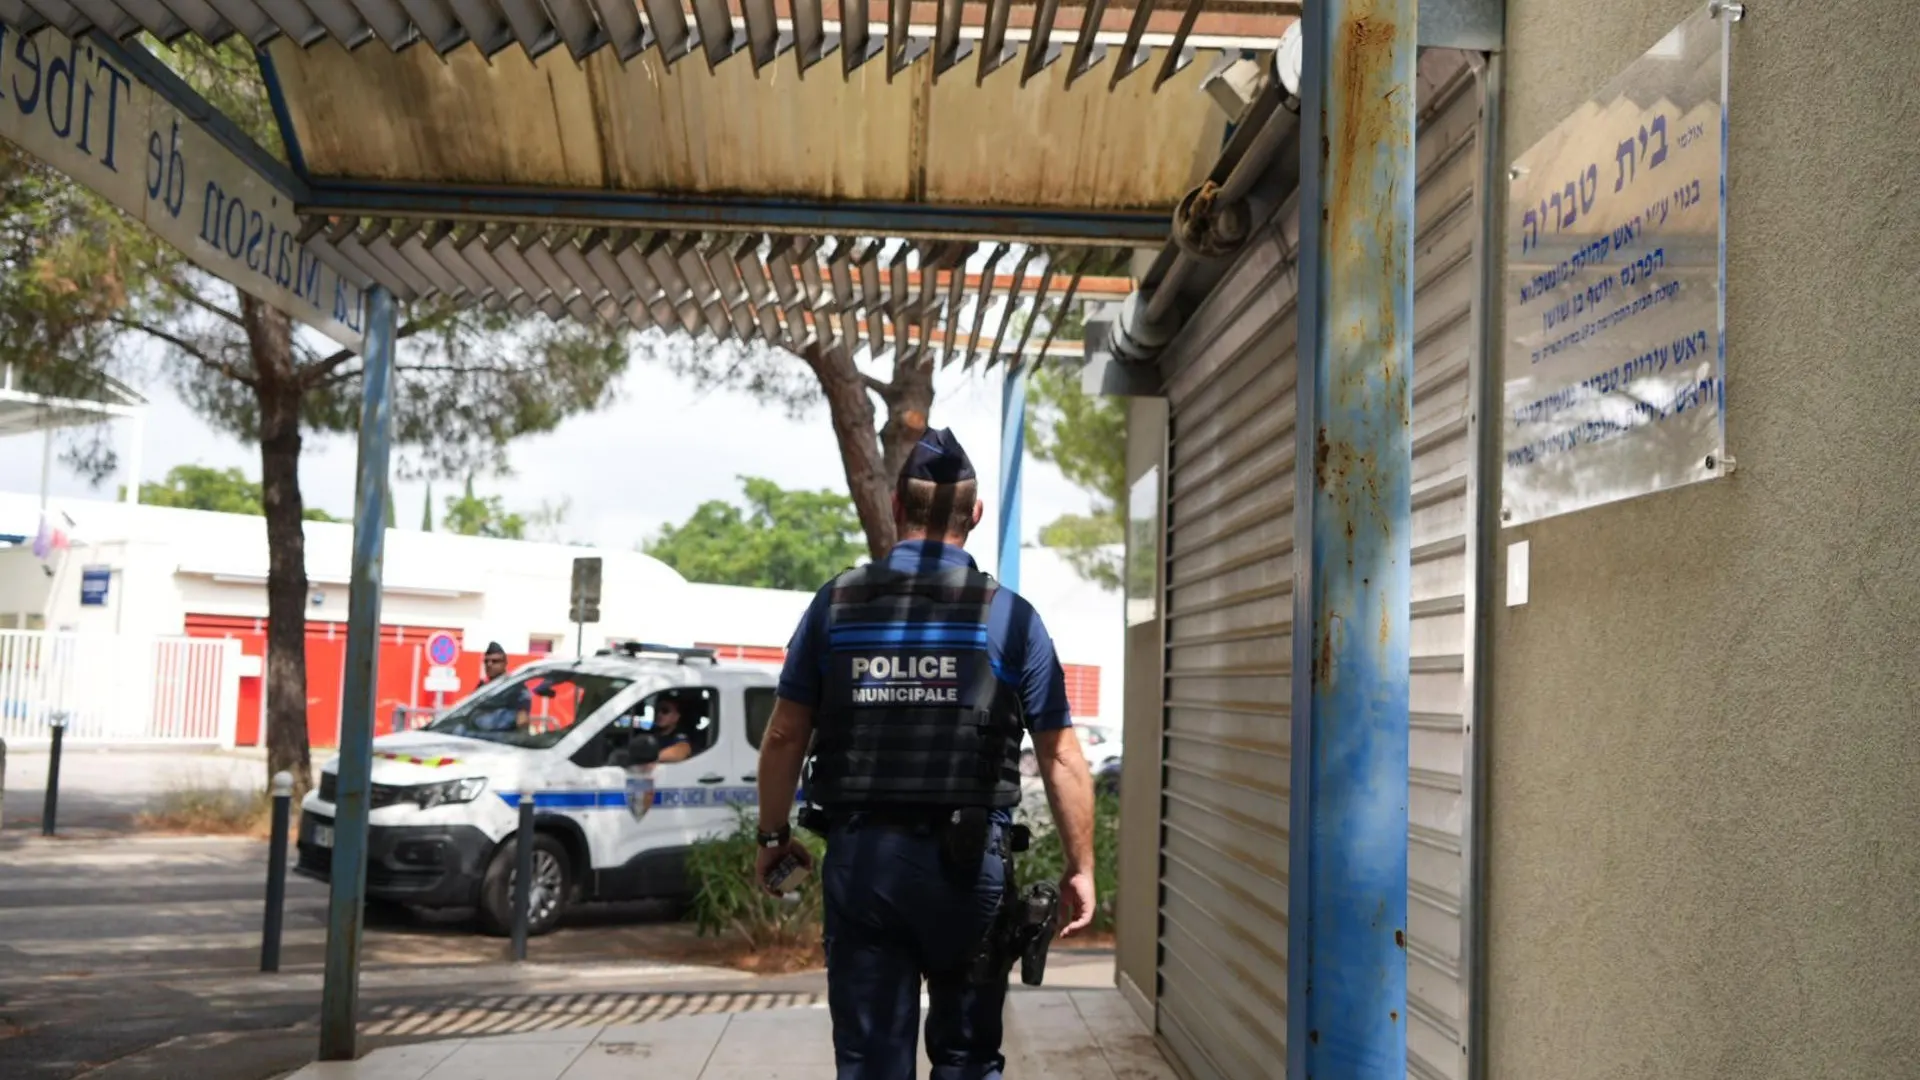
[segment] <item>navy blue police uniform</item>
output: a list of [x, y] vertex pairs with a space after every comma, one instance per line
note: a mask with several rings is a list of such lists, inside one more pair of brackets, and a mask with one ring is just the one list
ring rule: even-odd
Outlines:
[[[882, 560], [837, 576], [817, 594], [790, 643], [778, 694], [814, 710], [814, 741], [806, 799], [828, 811], [827, 853], [821, 870], [831, 1018], [839, 1080], [906, 1080], [915, 1073], [922, 979], [928, 996], [926, 1039], [933, 1080], [999, 1080], [1005, 1065], [1001, 1051], [1005, 980], [978, 985], [969, 970], [1009, 888], [1003, 849], [1020, 789], [1018, 768], [1022, 735], [1071, 727], [1063, 671], [1042, 621], [1029, 603], [981, 572], [961, 547], [919, 539], [898, 544]], [[904, 475], [948, 485], [974, 476], [963, 449], [945, 430], [929, 433], [909, 458]], [[988, 850], [977, 866], [952, 866], [943, 853], [942, 823], [961, 807], [985, 808], [990, 818]]]

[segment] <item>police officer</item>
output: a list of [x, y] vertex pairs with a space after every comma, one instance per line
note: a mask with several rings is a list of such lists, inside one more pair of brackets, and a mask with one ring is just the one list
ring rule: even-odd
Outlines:
[[[789, 831], [789, 817], [811, 741], [813, 758], [806, 797], [827, 812], [827, 855], [822, 869], [830, 1007], [839, 1080], [909, 1080], [915, 1069], [922, 978], [928, 995], [927, 1046], [934, 1080], [998, 1080], [1005, 1065], [1001, 1050], [1006, 980], [976, 981], [969, 967], [1011, 886], [1002, 853], [1019, 791], [1022, 731], [1030, 731], [1067, 861], [1060, 887], [1063, 935], [1087, 926], [1093, 909], [1092, 780], [1071, 725], [1062, 670], [1041, 620], [1028, 602], [979, 571], [962, 546], [982, 515], [974, 471], [956, 438], [942, 430], [930, 432], [915, 446], [896, 486], [892, 507], [899, 543], [880, 561], [841, 574], [817, 594], [792, 639], [759, 762], [759, 879], [789, 857], [811, 863]], [[956, 819], [982, 822], [986, 850], [953, 841]]]
[[483, 674], [475, 689], [482, 687], [505, 676], [508, 665], [508, 658], [502, 646], [497, 642], [489, 642], [483, 655]]

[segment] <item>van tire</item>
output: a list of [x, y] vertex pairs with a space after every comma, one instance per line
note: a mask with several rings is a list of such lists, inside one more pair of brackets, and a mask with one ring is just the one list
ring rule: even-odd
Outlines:
[[[548, 833], [536, 833], [534, 839], [535, 890], [528, 928], [529, 937], [541, 936], [555, 929], [565, 914], [574, 893], [574, 881], [569, 857], [562, 840]], [[515, 876], [518, 836], [514, 834], [498, 845], [483, 880], [479, 916], [483, 931], [496, 936], [508, 936], [512, 933], [513, 905], [512, 884]]]

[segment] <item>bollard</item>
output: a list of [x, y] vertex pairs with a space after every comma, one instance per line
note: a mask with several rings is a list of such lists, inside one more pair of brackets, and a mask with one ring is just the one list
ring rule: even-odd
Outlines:
[[271, 781], [272, 809], [271, 833], [261, 953], [261, 972], [277, 972], [279, 968], [290, 826], [290, 813], [293, 777], [285, 770], [276, 773]]
[[48, 837], [55, 836], [59, 775], [64, 734], [67, 722], [66, 713], [54, 713], [51, 719], [52, 730], [47, 782], [44, 796], [42, 822], [42, 835]]
[[534, 804], [530, 794], [522, 794], [519, 803], [519, 829], [516, 839], [516, 871], [513, 881], [512, 958], [514, 962], [525, 961], [532, 890], [534, 834]]

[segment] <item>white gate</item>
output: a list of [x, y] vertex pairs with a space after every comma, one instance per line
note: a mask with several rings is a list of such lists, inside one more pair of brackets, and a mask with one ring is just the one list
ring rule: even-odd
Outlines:
[[232, 746], [237, 705], [238, 642], [220, 640], [0, 630], [0, 736], [13, 743], [47, 740], [55, 718], [65, 717], [68, 741], [123, 743], [190, 743]]

